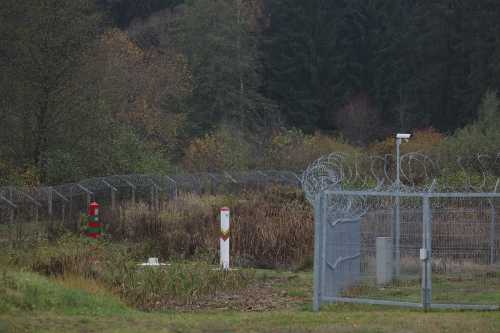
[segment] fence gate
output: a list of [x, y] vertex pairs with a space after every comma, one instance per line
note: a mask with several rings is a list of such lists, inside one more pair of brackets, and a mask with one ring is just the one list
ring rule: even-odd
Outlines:
[[[500, 294], [497, 289], [500, 267], [494, 259], [496, 252], [496, 238], [491, 233], [495, 223], [495, 205], [491, 202], [500, 194], [434, 193], [394, 193], [342, 191], [324, 191], [318, 194], [315, 204], [314, 299], [313, 307], [316, 312], [323, 303], [343, 302], [400, 306], [422, 308], [498, 310], [498, 302], [489, 295]], [[490, 205], [481, 206], [480, 202], [490, 202]]]
[[341, 292], [357, 284], [360, 278], [361, 236], [360, 223], [360, 219], [346, 216], [340, 212], [331, 214], [326, 203], [325, 195], [319, 199], [320, 203], [316, 208], [315, 259], [315, 300], [314, 309], [319, 309], [321, 301], [333, 301], [341, 296]]
[[360, 275], [360, 219], [343, 218], [339, 216], [329, 218], [323, 223], [324, 231], [322, 236], [325, 247], [324, 251], [325, 255], [322, 264], [323, 287], [322, 294], [324, 299], [331, 297], [340, 297], [340, 292], [354, 286], [359, 281]]

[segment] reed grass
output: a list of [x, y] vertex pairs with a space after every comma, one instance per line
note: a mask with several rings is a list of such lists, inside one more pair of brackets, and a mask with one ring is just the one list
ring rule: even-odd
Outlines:
[[110, 233], [113, 239], [144, 243], [148, 244], [150, 250], [165, 258], [189, 259], [202, 257], [212, 263], [217, 263], [220, 230], [219, 209], [227, 205], [231, 210], [231, 250], [233, 262], [241, 266], [264, 267], [286, 267], [290, 268], [301, 267], [311, 262], [313, 247], [313, 218], [312, 209], [304, 199], [303, 195], [295, 189], [281, 188], [272, 188], [257, 192], [244, 192], [237, 197], [229, 196], [200, 195], [190, 194], [180, 196], [177, 200], [163, 203], [157, 212], [145, 203], [131, 204], [122, 207], [118, 219], [113, 221]]

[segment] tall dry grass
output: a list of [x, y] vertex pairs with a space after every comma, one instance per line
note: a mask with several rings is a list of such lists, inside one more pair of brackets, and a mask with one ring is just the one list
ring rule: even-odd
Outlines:
[[166, 266], [158, 267], [144, 267], [137, 264], [143, 260], [141, 248], [133, 244], [120, 244], [108, 242], [104, 240], [93, 240], [72, 235], [68, 235], [53, 243], [44, 242], [35, 247], [12, 253], [10, 264], [37, 272], [54, 278], [64, 286], [86, 290], [92, 293], [114, 293], [118, 295], [127, 303], [138, 308], [147, 310], [161, 308], [166, 308], [176, 305], [190, 304], [198, 300], [213, 296], [220, 292], [230, 292], [244, 288], [254, 280], [254, 271], [246, 269], [226, 272], [216, 269], [205, 261], [176, 261]]
[[113, 221], [108, 229], [110, 237], [116, 240], [133, 242], [143, 244], [145, 252], [167, 259], [171, 258], [184, 259], [202, 257], [216, 264], [218, 258], [218, 249], [220, 228], [219, 213], [220, 208], [226, 206], [231, 209], [231, 252], [233, 262], [242, 266], [273, 267], [300, 267], [310, 262], [313, 248], [313, 220], [312, 209], [306, 202], [301, 193], [294, 189], [286, 189], [277, 187], [257, 192], [246, 192], [236, 197], [230, 196], [196, 195], [192, 194], [180, 196], [177, 200], [163, 203], [159, 211], [152, 210], [148, 205], [141, 203], [128, 205], [122, 208], [119, 215]]

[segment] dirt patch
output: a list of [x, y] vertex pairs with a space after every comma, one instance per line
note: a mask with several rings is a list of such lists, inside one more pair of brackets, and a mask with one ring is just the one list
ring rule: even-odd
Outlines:
[[219, 293], [213, 296], [202, 299], [190, 304], [178, 304], [171, 302], [158, 303], [154, 308], [166, 310], [185, 311], [209, 310], [213, 311], [222, 310], [226, 310], [256, 312], [260, 312], [272, 310], [297, 308], [305, 303], [310, 302], [310, 294], [299, 292], [290, 292], [288, 287], [290, 283], [290, 277], [271, 277], [273, 278], [259, 279], [246, 288], [237, 292], [225, 293]]

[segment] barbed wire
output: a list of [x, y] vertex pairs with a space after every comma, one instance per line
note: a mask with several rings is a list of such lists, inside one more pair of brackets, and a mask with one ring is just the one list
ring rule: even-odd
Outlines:
[[[374, 156], [334, 153], [321, 157], [309, 165], [302, 175], [302, 187], [307, 199], [312, 205], [320, 210], [325, 209], [319, 216], [325, 216], [333, 227], [339, 224], [357, 221], [371, 212], [382, 211], [389, 209], [396, 216], [396, 220], [400, 222], [400, 212], [401, 206], [407, 208], [419, 205], [419, 201], [405, 197], [405, 193], [418, 192], [473, 192], [477, 193], [496, 192], [500, 191], [500, 153], [495, 155], [477, 154], [465, 157], [459, 157], [450, 160], [445, 157], [433, 158], [419, 152], [412, 152], [400, 156], [400, 167], [398, 179], [397, 162], [393, 155]], [[335, 191], [337, 195], [318, 196], [325, 191]], [[494, 207], [493, 201], [488, 198], [487, 202], [490, 207]], [[370, 191], [378, 193], [378, 195], [367, 197]], [[328, 201], [320, 203], [320, 197]], [[398, 193], [402, 196], [390, 196]], [[352, 193], [347, 195], [343, 193]]]
[[189, 192], [202, 193], [221, 186], [247, 186], [271, 184], [280, 184], [302, 187], [308, 200], [313, 203], [317, 194], [324, 190], [354, 189], [388, 191], [398, 190], [403, 192], [424, 191], [430, 190], [479, 192], [498, 191], [500, 182], [500, 153], [493, 155], [479, 153], [450, 161], [434, 158], [419, 152], [412, 152], [401, 155], [400, 182], [396, 182], [395, 158], [392, 154], [380, 155], [347, 154], [335, 152], [321, 157], [309, 165], [301, 176], [292, 171], [274, 170], [259, 170], [253, 171], [186, 174], [172, 175], [152, 175], [132, 174], [90, 178], [77, 182], [52, 186], [26, 187], [5, 186], [0, 188], [0, 205], [14, 206], [26, 204], [43, 206], [48, 199], [69, 202], [73, 197], [84, 196], [91, 198], [100, 192], [138, 191], [142, 189], [151, 189], [174, 196], [180, 192]]
[[[336, 152], [321, 157], [309, 165], [301, 177], [302, 187], [309, 202], [314, 203], [319, 192], [327, 190], [366, 190], [412, 192], [444, 191], [485, 192], [498, 191], [500, 182], [500, 153], [492, 155], [478, 153], [467, 157], [458, 157], [454, 160], [447, 160], [443, 158], [434, 158], [419, 152], [412, 152], [404, 154], [400, 157], [400, 177], [398, 182], [396, 168], [396, 161], [394, 155], [366, 155], [356, 154], [350, 155]], [[337, 202], [338, 211], [341, 211], [348, 207], [351, 212], [356, 210], [354, 203], [345, 203]]]

